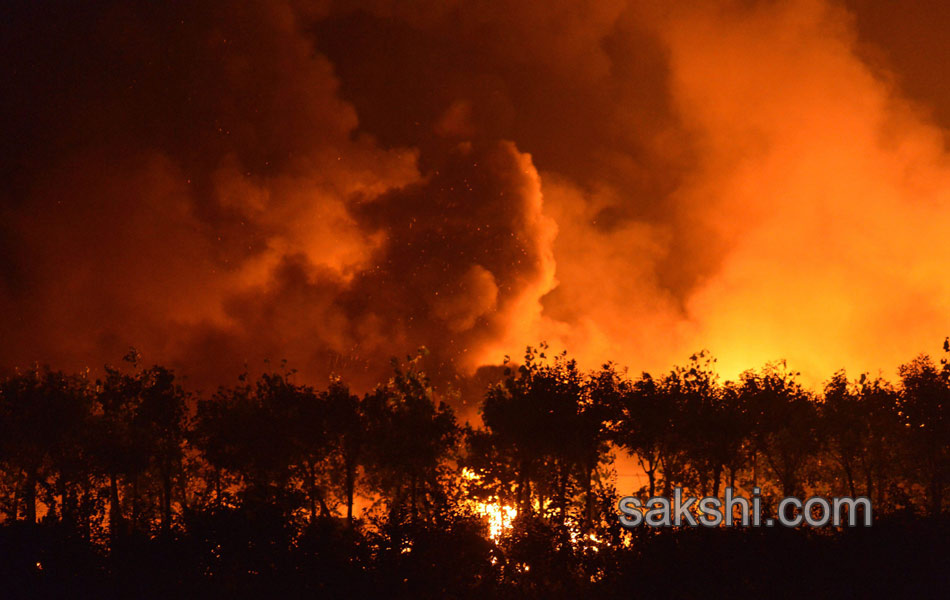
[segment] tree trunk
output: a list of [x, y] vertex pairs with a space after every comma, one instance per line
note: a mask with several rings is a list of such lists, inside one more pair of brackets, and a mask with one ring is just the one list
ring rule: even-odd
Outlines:
[[413, 474], [410, 479], [410, 522], [414, 525], [416, 522], [416, 500], [417, 482], [417, 478], [415, 474]]
[[724, 468], [722, 464], [717, 464], [714, 472], [713, 487], [712, 496], [718, 498], [719, 494], [721, 480], [723, 469]]
[[668, 456], [662, 463], [664, 479], [663, 483], [664, 487], [664, 496], [668, 498], [672, 497], [672, 483], [673, 485], [672, 477], [674, 474], [675, 469], [671, 467], [670, 460]]
[[757, 451], [752, 452], [752, 470], [753, 474], [752, 479], [752, 484], [753, 488], [758, 487], [758, 482], [757, 455]]
[[161, 530], [163, 534], [168, 534], [170, 530], [171, 514], [172, 477], [171, 479], [170, 466], [163, 469], [162, 475], [163, 479], [162, 516]]
[[345, 488], [347, 508], [346, 516], [349, 523], [352, 523], [353, 517], [353, 511], [355, 487], [355, 466], [350, 464], [348, 460], [345, 466]]
[[13, 497], [12, 508], [10, 512], [12, 515], [12, 520], [15, 521], [19, 519], [19, 507], [21, 498], [20, 489], [20, 482], [18, 479], [13, 486]]
[[138, 481], [138, 475], [132, 477], [131, 500], [130, 530], [134, 532], [138, 528], [139, 512]]
[[61, 475], [56, 478], [56, 492], [60, 499], [60, 519], [64, 522], [68, 520], [72, 521], [71, 517], [72, 512], [68, 490], [64, 477]]
[[119, 501], [117, 475], [114, 473], [110, 473], [110, 507], [109, 530], [114, 544], [115, 540], [119, 537], [122, 526], [122, 517], [121, 508]]
[[317, 515], [316, 506], [315, 475], [312, 463], [308, 463], [307, 467], [308, 469], [308, 493], [310, 516], [311, 514], [310, 520], [311, 524], [315, 524]]
[[856, 491], [852, 469], [850, 461], [842, 461], [842, 465], [846, 475], [848, 481], [849, 489], [852, 498], [856, 496]]
[[24, 485], [25, 518], [30, 523], [36, 523], [36, 471], [30, 471], [27, 475]]
[[593, 515], [593, 495], [592, 484], [594, 468], [589, 463], [585, 467], [584, 491], [585, 497], [585, 507], [583, 523], [583, 527], [585, 531], [589, 531], [592, 527]]
[[180, 501], [180, 510], [183, 515], [186, 512], [188, 507], [188, 476], [182, 472], [178, 479], [178, 490]]
[[526, 479], [524, 485], [525, 485], [524, 504], [525, 502], [524, 514], [531, 515], [533, 511], [533, 507], [531, 502], [532, 492], [532, 488], [530, 479]]
[[566, 517], [566, 503], [567, 505], [566, 493], [567, 481], [566, 466], [562, 464], [558, 470], [558, 497], [557, 499], [559, 512], [558, 515], [559, 523], [563, 525]]
[[322, 492], [316, 483], [316, 474], [315, 467], [312, 463], [308, 463], [308, 476], [309, 480], [308, 485], [309, 488], [308, 492], [311, 516], [311, 523], [315, 522], [318, 515], [317, 506], [319, 504], [320, 510], [319, 515], [329, 517], [330, 515], [330, 510], [326, 503]]
[[530, 483], [527, 476], [526, 467], [522, 460], [518, 472], [518, 480], [517, 485], [518, 489], [519, 509], [522, 514], [528, 515], [531, 511], [531, 492]]
[[215, 506], [220, 509], [221, 501], [221, 477], [219, 468], [214, 468], [213, 475], [214, 479], [213, 482], [214, 486], [215, 498]]

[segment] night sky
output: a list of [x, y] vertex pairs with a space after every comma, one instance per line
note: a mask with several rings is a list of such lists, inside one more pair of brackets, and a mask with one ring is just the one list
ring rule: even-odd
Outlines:
[[134, 345], [148, 361], [168, 363], [201, 387], [231, 382], [242, 369], [285, 359], [307, 379], [321, 384], [332, 371], [367, 386], [388, 370], [388, 359], [427, 346], [431, 370], [441, 378], [466, 377], [544, 339], [592, 368], [609, 359], [638, 370], [663, 369], [707, 347], [727, 377], [782, 357], [815, 383], [837, 369], [886, 371], [920, 352], [935, 352], [950, 331], [950, 41], [950, 8], [942, 2], [676, 2], [596, 0], [353, 2], [13, 2], [0, 14], [0, 370], [39, 362], [70, 370], [117, 361]]

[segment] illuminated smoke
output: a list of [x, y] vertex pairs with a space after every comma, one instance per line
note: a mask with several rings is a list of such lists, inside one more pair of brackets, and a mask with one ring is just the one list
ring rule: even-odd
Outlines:
[[149, 360], [169, 362], [202, 387], [231, 380], [244, 367], [284, 358], [315, 382], [335, 370], [367, 386], [386, 371], [388, 356], [430, 347], [429, 368], [440, 377], [463, 376], [543, 339], [569, 350], [590, 368], [609, 358], [638, 369], [663, 369], [705, 346], [717, 356], [726, 375], [782, 357], [816, 381], [837, 368], [886, 369], [936, 345], [950, 329], [948, 163], [943, 130], [870, 54], [849, 11], [821, 1], [688, 3], [669, 9], [650, 2], [560, 0], [556, 2], [274, 3], [188, 7], [133, 3], [85, 11], [49, 6], [16, 8], [3, 25], [6, 134], [0, 142], [5, 183], [0, 211], [0, 366], [40, 361], [71, 369], [116, 360], [134, 343]]

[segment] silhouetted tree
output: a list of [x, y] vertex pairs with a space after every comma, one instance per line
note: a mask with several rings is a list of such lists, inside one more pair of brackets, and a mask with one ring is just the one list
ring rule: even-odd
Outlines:
[[861, 493], [872, 499], [877, 491], [879, 504], [883, 504], [886, 479], [891, 475], [895, 461], [891, 457], [899, 453], [903, 431], [898, 413], [898, 395], [891, 385], [879, 378], [873, 379], [863, 374], [856, 382], [848, 382], [845, 372], [839, 371], [826, 383], [821, 407], [822, 429], [830, 455], [840, 468], [849, 494], [855, 496]]
[[806, 468], [809, 462], [819, 450], [817, 407], [809, 393], [802, 388], [795, 378], [798, 374], [787, 369], [783, 363], [769, 364], [760, 372], [748, 371], [742, 374], [740, 391], [748, 408], [752, 426], [753, 460], [758, 453], [764, 456], [768, 467], [774, 475], [783, 496], [802, 495]]
[[[263, 374], [254, 385], [250, 385], [244, 376], [237, 386], [220, 389], [211, 400], [198, 402], [194, 441], [219, 478], [222, 471], [238, 474], [243, 485], [242, 497], [244, 502], [276, 504], [289, 514], [302, 505], [296, 498], [302, 495], [311, 520], [321, 514], [329, 517], [322, 465], [329, 452], [325, 398], [318, 396], [311, 388], [292, 383], [290, 374]], [[223, 493], [218, 480], [216, 484], [216, 498]]]
[[134, 419], [136, 434], [142, 438], [140, 442], [146, 445], [152, 468], [156, 474], [161, 486], [161, 519], [160, 524], [162, 532], [168, 533], [171, 527], [174, 480], [181, 475], [185, 440], [187, 435], [187, 394], [175, 381], [175, 373], [163, 367], [155, 366], [141, 373], [141, 400]]
[[[133, 529], [137, 526], [138, 506], [138, 478], [148, 465], [149, 459], [146, 447], [137, 439], [133, 423], [140, 399], [140, 381], [135, 373], [128, 373], [111, 366], [105, 366], [106, 377], [96, 383], [96, 417], [93, 424], [92, 449], [98, 469], [108, 480], [109, 517], [108, 525], [114, 548], [118, 540], [125, 532], [126, 521], [123, 506], [121, 489], [126, 482], [130, 486], [129, 502], [132, 506], [131, 513], [131, 525]], [[136, 369], [139, 358], [138, 353], [133, 350], [126, 355], [124, 360]]]
[[341, 489], [348, 522], [352, 522], [355, 496], [359, 469], [365, 463], [368, 430], [368, 424], [363, 408], [363, 403], [359, 397], [350, 393], [348, 386], [339, 379], [334, 379], [326, 392], [322, 394], [323, 402], [326, 408], [326, 429], [331, 447], [331, 463], [337, 474], [337, 487]]
[[905, 428], [907, 449], [914, 468], [927, 492], [930, 513], [935, 516], [941, 512], [950, 468], [950, 383], [947, 376], [948, 369], [939, 370], [929, 357], [921, 356], [899, 368], [902, 387], [898, 401], [899, 411]]
[[[294, 595], [429, 597], [568, 597], [636, 594], [701, 596], [710, 591], [766, 593], [776, 581], [797, 594], [816, 594], [830, 584], [800, 575], [825, 569], [862, 583], [861, 595], [874, 595], [909, 572], [920, 585], [897, 589], [893, 595], [945, 596], [946, 520], [923, 520], [920, 512], [943, 516], [950, 465], [947, 402], [950, 397], [950, 361], [921, 356], [899, 368], [900, 386], [866, 375], [850, 382], [844, 372], [835, 373], [818, 396], [804, 389], [782, 362], [744, 373], [736, 382], [719, 383], [711, 356], [702, 351], [657, 379], [645, 374], [633, 381], [611, 363], [586, 374], [564, 353], [548, 357], [543, 343], [486, 389], [481, 409], [484, 427], [460, 426], [422, 369], [425, 353], [393, 364], [393, 377], [360, 398], [338, 377], [322, 392], [296, 382], [293, 370], [247, 378], [193, 403], [169, 368], [143, 368], [134, 349], [92, 385], [87, 376], [36, 368], [0, 379], [0, 579], [15, 596]], [[669, 493], [674, 485], [718, 495], [723, 482], [767, 486], [766, 502], [776, 494], [859, 493], [874, 497], [874, 529], [837, 531], [693, 529], [666, 531], [620, 528], [610, 442], [637, 456], [647, 475], [649, 494]], [[486, 508], [517, 505], [514, 522], [489, 536]], [[357, 495], [374, 502], [360, 519], [353, 518]], [[740, 559], [743, 575], [722, 576]], [[701, 563], [717, 572], [669, 566]], [[788, 560], [803, 568], [789, 576]], [[843, 584], [835, 592], [855, 593]]]
[[426, 518], [444, 497], [441, 480], [446, 476], [447, 462], [459, 439], [460, 433], [452, 410], [444, 401], [437, 401], [429, 379], [419, 367], [425, 352], [421, 352], [415, 357], [411, 357], [404, 368], [394, 358], [393, 363], [394, 374], [386, 386], [380, 386], [364, 399], [364, 408], [367, 419], [368, 457], [367, 463], [375, 488], [383, 495], [393, 515], [406, 508], [410, 519], [414, 523], [422, 508]]
[[662, 473], [668, 482], [674, 474], [665, 470], [678, 463], [678, 458], [669, 455], [682, 451], [671, 444], [674, 437], [673, 427], [677, 420], [677, 407], [668, 394], [663, 381], [657, 381], [646, 372], [639, 379], [625, 387], [621, 399], [621, 419], [615, 430], [615, 440], [632, 455], [636, 456], [648, 479], [648, 490], [650, 498], [655, 496], [659, 479]]
[[[711, 416], [712, 421], [707, 424], [707, 435], [711, 439], [710, 450], [716, 461], [722, 465], [728, 477], [727, 484], [735, 490], [738, 474], [747, 464], [752, 435], [752, 422], [749, 408], [745, 402], [746, 398], [741, 392], [741, 388], [732, 382], [727, 382], [722, 387], [718, 396], [718, 403]], [[718, 486], [713, 491], [714, 495], [718, 495]]]
[[481, 409], [488, 436], [480, 440], [494, 447], [492, 454], [510, 466], [508, 473], [497, 472], [493, 475], [514, 473], [517, 502], [520, 512], [530, 515], [536, 502], [538, 511], [545, 516], [550, 501], [559, 521], [563, 524], [578, 481], [584, 490], [589, 491], [593, 474], [606, 449], [606, 422], [609, 412], [604, 395], [590, 396], [585, 378], [574, 361], [562, 354], [547, 362], [543, 344], [538, 352], [530, 346], [526, 351], [524, 363], [516, 369], [506, 368], [504, 381], [489, 388]]
[[67, 516], [76, 516], [74, 484], [83, 484], [83, 441], [89, 413], [89, 398], [83, 379], [56, 371], [36, 368], [6, 379], [0, 385], [0, 464], [12, 475], [13, 499], [9, 509], [10, 518], [16, 519], [19, 515], [21, 501], [24, 520], [33, 523], [37, 518], [37, 499], [41, 494], [46, 497], [47, 510], [55, 515], [55, 497], [59, 495], [62, 511]]
[[[187, 409], [188, 395], [176, 381], [175, 373], [159, 365], [144, 369], [139, 367], [140, 356], [133, 348], [124, 359], [131, 369], [126, 372], [107, 365], [105, 378], [97, 382], [93, 417], [90, 427], [89, 447], [97, 469], [107, 479], [109, 504], [109, 528], [113, 540], [126, 531], [126, 524], [131, 531], [148, 530], [156, 516], [162, 532], [168, 533], [172, 525], [174, 494], [185, 485], [174, 485], [183, 475], [183, 463], [188, 430]], [[158, 503], [153, 502], [154, 495], [158, 497]]]
[[706, 496], [710, 490], [717, 496], [723, 472], [739, 439], [734, 435], [731, 426], [737, 416], [726, 411], [731, 407], [723, 402], [723, 393], [713, 366], [715, 362], [708, 352], [704, 351], [691, 356], [685, 367], [676, 367], [664, 379], [664, 389], [676, 413], [673, 429], [675, 435], [669, 444], [682, 449], [689, 475], [684, 475], [684, 479], [691, 477], [701, 495]]
[[612, 437], [612, 428], [618, 416], [618, 409], [624, 386], [623, 377], [612, 363], [606, 363], [600, 370], [590, 374], [584, 384], [584, 392], [580, 399], [575, 436], [578, 449], [581, 482], [584, 499], [584, 506], [581, 520], [585, 531], [592, 527], [595, 518], [596, 494], [594, 487], [594, 480], [600, 465], [611, 458], [609, 444]]

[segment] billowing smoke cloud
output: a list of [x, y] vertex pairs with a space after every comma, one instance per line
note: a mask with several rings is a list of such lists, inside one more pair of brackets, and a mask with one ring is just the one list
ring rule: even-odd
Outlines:
[[295, 358], [317, 369], [330, 358], [346, 362], [335, 366], [345, 369], [362, 368], [375, 377], [390, 355], [406, 353], [425, 343], [434, 354], [428, 367], [443, 377], [473, 370], [488, 358], [478, 353], [487, 344], [517, 328], [520, 320], [537, 320], [540, 310], [539, 297], [551, 288], [554, 267], [550, 246], [556, 227], [542, 212], [539, 179], [530, 160], [509, 142], [478, 149], [464, 143], [446, 155], [443, 164], [423, 180], [373, 196], [356, 194], [346, 208], [366, 240], [374, 240], [365, 260], [349, 275], [319, 264], [319, 255], [284, 251], [261, 284], [226, 297], [223, 307], [235, 326], [226, 331], [241, 338], [240, 348], [258, 345], [264, 356], [278, 356], [291, 349], [297, 352]]
[[539, 178], [530, 158], [507, 141], [458, 144], [419, 172], [417, 149], [383, 147], [357, 128], [357, 114], [340, 96], [331, 63], [316, 51], [306, 27], [321, 15], [282, 4], [163, 9], [144, 3], [78, 15], [25, 7], [3, 37], [13, 40], [8, 75], [17, 85], [5, 109], [13, 130], [3, 149], [9, 159], [12, 187], [4, 201], [3, 340], [1, 360], [6, 366], [36, 359], [75, 368], [115, 359], [134, 343], [151, 359], [172, 361], [197, 381], [207, 383], [233, 378], [244, 366], [284, 358], [311, 377], [331, 371], [385, 371], [388, 357], [428, 344], [444, 373], [477, 367], [477, 350], [530, 312], [539, 313], [538, 298], [552, 286], [554, 224], [542, 214]]
[[[610, 288], [632, 299], [633, 314], [620, 308], [624, 302], [586, 292], [584, 286], [568, 286], [567, 265], [559, 257], [575, 255], [592, 233], [589, 228], [566, 237], [562, 218], [559, 242], [572, 249], [558, 255], [558, 276], [566, 290], [582, 290], [575, 303], [588, 307], [589, 345], [595, 354], [603, 347], [639, 363], [680, 360], [688, 348], [711, 348], [728, 376], [768, 360], [786, 358], [814, 382], [842, 366], [855, 370], [889, 369], [919, 352], [936, 350], [950, 323], [947, 271], [950, 179], [944, 133], [920, 108], [902, 98], [889, 76], [863, 62], [851, 14], [820, 1], [692, 7], [649, 16], [668, 53], [669, 89], [680, 130], [688, 135], [697, 160], [669, 197], [672, 223], [678, 218], [697, 225], [687, 258], [704, 269], [690, 293], [673, 297], [650, 283], [663, 281], [649, 267], [656, 267], [676, 237], [667, 224], [619, 229], [586, 246], [603, 257], [586, 256], [585, 264], [603, 264], [609, 271], [580, 271], [589, 282], [622, 272], [623, 253], [641, 287], [629, 282]], [[577, 206], [569, 190], [562, 205]], [[565, 338], [577, 345], [576, 328]], [[595, 194], [587, 207], [602, 200]]]
[[335, 370], [367, 385], [386, 370], [386, 359], [424, 345], [433, 352], [429, 367], [441, 377], [465, 375], [543, 339], [573, 352], [588, 367], [610, 358], [637, 368], [662, 369], [703, 347], [713, 350], [727, 375], [783, 356], [815, 380], [838, 368], [887, 368], [937, 344], [950, 329], [950, 287], [947, 276], [950, 173], [942, 128], [908, 99], [845, 8], [822, 1], [690, 3], [670, 9], [639, 1], [367, 2], [167, 6], [150, 3], [14, 7], [1, 25], [4, 82], [0, 225], [0, 366], [39, 360], [71, 369], [115, 360], [133, 343], [151, 360], [169, 361], [202, 386], [231, 380], [243, 366], [284, 358], [314, 381]]
[[[852, 12], [827, 2], [692, 3], [672, 8], [646, 3], [556, 2], [535, 11], [520, 3], [479, 4], [457, 3], [415, 10], [391, 3], [373, 3], [365, 14], [332, 20], [327, 28], [355, 33], [362, 57], [342, 51], [346, 42], [324, 44], [346, 80], [383, 82], [343, 86], [363, 115], [375, 113], [365, 91], [389, 85], [423, 101], [406, 103], [406, 122], [465, 118], [464, 135], [509, 136], [533, 155], [541, 171], [546, 210], [560, 228], [554, 246], [558, 287], [542, 298], [544, 311], [533, 335], [574, 351], [590, 366], [607, 357], [648, 369], [663, 368], [702, 347], [712, 348], [726, 374], [784, 357], [814, 381], [838, 368], [889, 369], [918, 352], [936, 349], [950, 322], [946, 280], [947, 161], [942, 129], [903, 96], [867, 41], [859, 38]], [[384, 138], [425, 148], [437, 146], [436, 136], [402, 130], [378, 116], [376, 129]], [[387, 58], [370, 40], [385, 38]], [[505, 351], [515, 352], [523, 339], [509, 340]], [[873, 14], [871, 24], [896, 16]]]
[[950, 288], [947, 284], [950, 213], [950, 171], [943, 132], [860, 59], [851, 15], [821, 2], [805, 1], [746, 10], [702, 11], [669, 19], [665, 29], [671, 51], [672, 87], [686, 126], [697, 131], [705, 152], [695, 180], [677, 190], [680, 204], [707, 211], [705, 218], [730, 245], [721, 268], [689, 300], [689, 316], [698, 324], [697, 337], [707, 341], [732, 372], [765, 356], [785, 357], [814, 377], [844, 366], [859, 369], [891, 368], [919, 352], [937, 350], [944, 335], [950, 331]]

